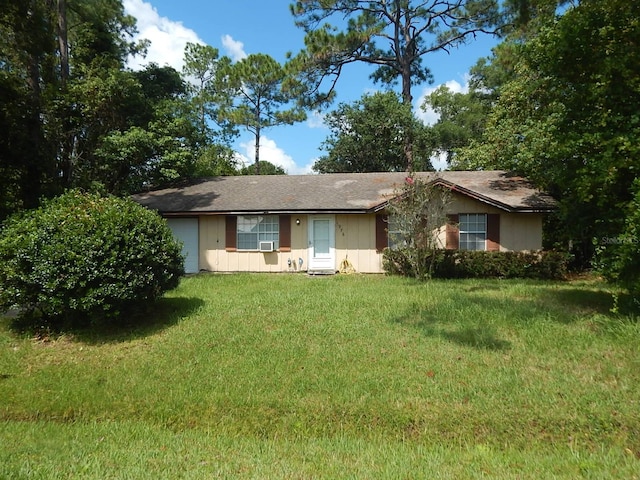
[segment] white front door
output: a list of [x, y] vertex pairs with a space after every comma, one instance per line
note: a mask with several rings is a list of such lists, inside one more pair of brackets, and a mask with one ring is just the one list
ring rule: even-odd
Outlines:
[[309, 249], [308, 256], [309, 260], [308, 271], [321, 271], [335, 273], [335, 219], [333, 215], [315, 215], [309, 217]]

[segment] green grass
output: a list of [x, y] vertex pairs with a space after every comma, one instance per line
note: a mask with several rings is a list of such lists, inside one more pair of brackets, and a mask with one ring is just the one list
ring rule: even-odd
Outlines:
[[640, 323], [633, 317], [610, 314], [611, 295], [605, 285], [586, 280], [563, 283], [523, 281], [435, 281], [422, 284], [400, 278], [377, 276], [308, 277], [300, 275], [202, 275], [183, 279], [179, 288], [163, 299], [155, 313], [136, 327], [85, 332], [49, 338], [30, 338], [12, 331], [7, 318], [0, 325], [0, 479], [126, 478], [358, 478], [518, 478], [640, 478]]

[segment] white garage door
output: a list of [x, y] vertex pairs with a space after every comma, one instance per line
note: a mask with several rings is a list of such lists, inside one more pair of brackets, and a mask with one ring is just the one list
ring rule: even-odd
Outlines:
[[198, 252], [199, 248], [198, 237], [198, 218], [169, 218], [167, 221], [169, 226], [172, 231], [175, 238], [183, 243], [183, 248], [182, 252], [185, 257], [185, 273], [196, 273], [199, 271]]

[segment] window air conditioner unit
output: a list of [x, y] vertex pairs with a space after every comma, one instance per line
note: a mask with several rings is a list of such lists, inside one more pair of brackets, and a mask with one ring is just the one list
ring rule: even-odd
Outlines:
[[273, 252], [274, 250], [274, 242], [272, 241], [260, 241], [259, 244], [259, 251], [262, 252]]

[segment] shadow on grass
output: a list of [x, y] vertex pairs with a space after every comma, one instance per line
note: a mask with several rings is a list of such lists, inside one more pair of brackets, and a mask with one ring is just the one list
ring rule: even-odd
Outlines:
[[201, 298], [179, 298], [162, 298], [143, 310], [135, 312], [126, 318], [113, 324], [104, 324], [72, 332], [77, 341], [90, 344], [118, 343], [147, 337], [155, 334], [178, 323], [182, 319], [192, 314], [205, 304]]
[[442, 330], [438, 333], [441, 337], [460, 345], [471, 347], [478, 349], [493, 351], [506, 351], [511, 349], [511, 343], [498, 337], [494, 329], [489, 327], [473, 327], [467, 326], [458, 330], [450, 331]]
[[596, 289], [578, 288], [564, 288], [560, 289], [550, 289], [544, 292], [544, 296], [548, 298], [550, 302], [550, 306], [558, 306], [562, 307], [566, 310], [571, 310], [577, 313], [585, 314], [586, 313], [598, 313], [604, 315], [611, 315], [614, 304], [614, 298], [611, 292]]
[[90, 326], [70, 327], [58, 329], [33, 326], [33, 322], [27, 321], [18, 317], [11, 320], [10, 328], [15, 333], [32, 336], [41, 339], [54, 338], [61, 335], [70, 335], [75, 341], [92, 345], [110, 343], [124, 342], [147, 337], [174, 325], [200, 308], [205, 302], [199, 298], [179, 298], [162, 298], [150, 304], [137, 308], [133, 311], [122, 314], [118, 320], [100, 322]]
[[[604, 324], [619, 322], [620, 314], [613, 313], [614, 295], [600, 284], [573, 285], [565, 282], [548, 282], [534, 281], [514, 284], [506, 281], [489, 281], [485, 283], [457, 281], [435, 304], [425, 306], [415, 303], [390, 321], [415, 328], [430, 337], [438, 337], [460, 345], [491, 351], [504, 351], [512, 348], [511, 343], [501, 338], [496, 324], [509, 328], [523, 326], [537, 322], [553, 321], [562, 324], [569, 324], [591, 319], [596, 314]], [[630, 318], [636, 317], [630, 313]]]
[[492, 325], [478, 325], [477, 319], [470, 319], [466, 322], [461, 322], [454, 319], [442, 318], [436, 318], [429, 310], [420, 309], [415, 303], [404, 316], [394, 319], [396, 323], [412, 326], [422, 332], [427, 337], [438, 337], [450, 342], [466, 347], [489, 351], [509, 351], [512, 347], [511, 343], [498, 337], [497, 329]]
[[[510, 284], [508, 279], [495, 282], [490, 282], [484, 285], [471, 285], [458, 291], [459, 295], [465, 296], [467, 301], [481, 304], [488, 309], [508, 309], [514, 311], [514, 317], [530, 318], [544, 312], [546, 317], [562, 323], [567, 323], [586, 315], [598, 314], [606, 316], [613, 316], [614, 296], [611, 291], [596, 285], [578, 285], [574, 286], [568, 282], [554, 282], [532, 281], [524, 283], [525, 289], [513, 294], [509, 295]], [[494, 295], [500, 291], [508, 292], [503, 295]]]

